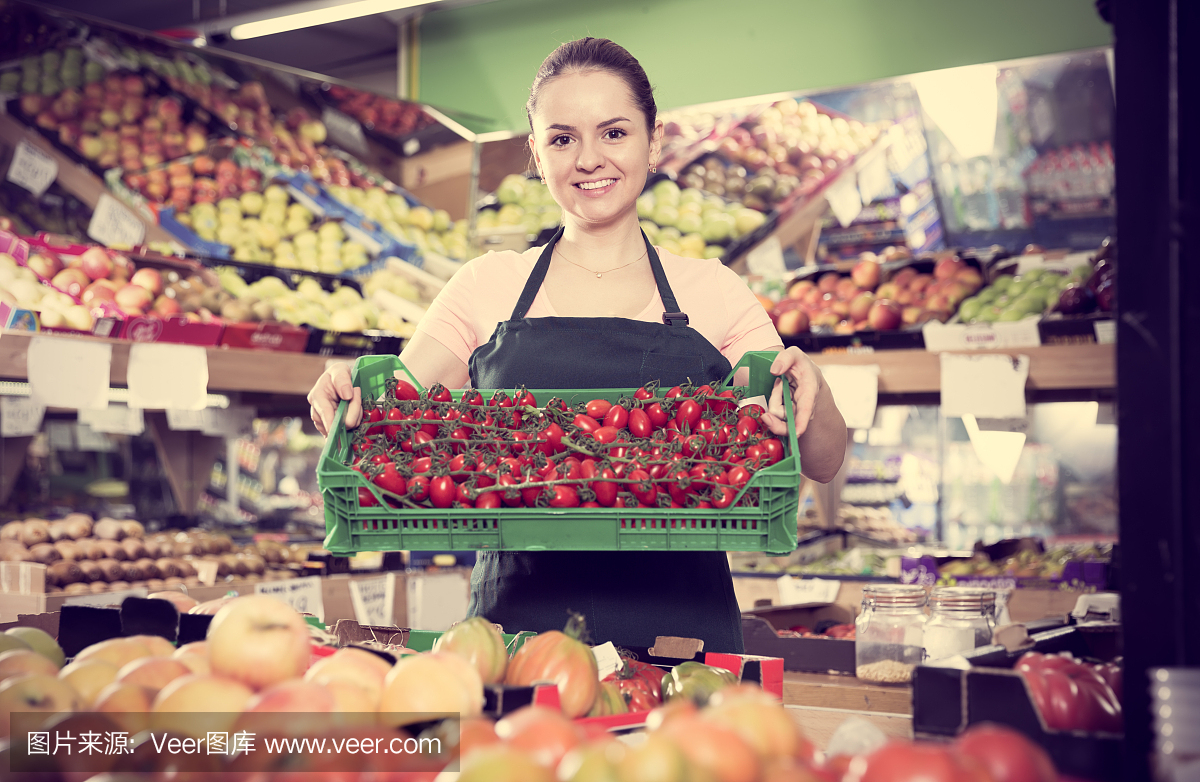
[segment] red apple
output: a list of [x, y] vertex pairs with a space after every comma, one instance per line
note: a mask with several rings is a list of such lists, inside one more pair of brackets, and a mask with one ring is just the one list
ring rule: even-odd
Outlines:
[[835, 288], [835, 293], [839, 299], [846, 301], [853, 299], [860, 292], [860, 287], [852, 277], [842, 277], [838, 282]]
[[934, 276], [939, 280], [946, 280], [952, 278], [961, 270], [967, 266], [962, 260], [955, 256], [947, 256], [938, 260], [934, 269]]
[[144, 267], [137, 270], [133, 275], [130, 281], [131, 284], [140, 286], [156, 296], [162, 293], [163, 287], [162, 277], [157, 269], [148, 267]]
[[923, 308], [916, 306], [908, 306], [903, 308], [901, 316], [902, 323], [907, 326], [917, 324], [920, 317], [924, 312]]
[[863, 321], [868, 318], [871, 307], [876, 300], [875, 295], [868, 290], [857, 295], [850, 303], [850, 314], [853, 320], [857, 322]]
[[833, 328], [840, 322], [841, 318], [836, 314], [827, 310], [824, 310], [813, 315], [810, 320], [810, 325], [816, 327]]
[[92, 280], [80, 269], [76, 267], [62, 269], [52, 278], [51, 283], [54, 287], [77, 298]]
[[850, 317], [850, 307], [849, 302], [838, 300], [831, 303], [828, 309], [843, 319]]
[[880, 279], [880, 264], [874, 260], [861, 260], [853, 268], [851, 274], [854, 283], [860, 288], [866, 290], [873, 290], [879, 285]]
[[934, 281], [933, 276], [926, 274], [919, 274], [912, 277], [908, 285], [908, 289], [916, 293], [924, 292]]
[[916, 297], [910, 289], [903, 289], [898, 292], [893, 299], [893, 301], [902, 306], [908, 306], [914, 304]]
[[113, 269], [113, 263], [103, 248], [94, 246], [88, 248], [80, 257], [79, 266], [92, 281], [108, 278]]
[[56, 255], [51, 254], [35, 252], [27, 259], [26, 264], [36, 275], [43, 279], [51, 279], [62, 270], [63, 265]]
[[787, 297], [792, 299], [803, 300], [806, 294], [810, 291], [815, 288], [815, 284], [810, 280], [801, 280], [790, 286], [787, 292]]
[[881, 331], [898, 329], [902, 322], [902, 310], [895, 302], [881, 298], [873, 304], [868, 315], [868, 321], [874, 329]]
[[115, 295], [116, 301], [123, 311], [138, 310], [143, 312], [153, 303], [153, 296], [147, 289], [136, 284], [130, 283], [120, 288]]
[[956, 272], [955, 279], [967, 286], [970, 292], [968, 295], [972, 295], [983, 287], [983, 278], [979, 271], [969, 266], [968, 266]]
[[86, 305], [93, 305], [98, 304], [103, 301], [115, 301], [117, 285], [109, 280], [96, 280], [86, 287], [83, 291], [80, 297], [82, 302]]
[[309, 664], [310, 648], [308, 627], [302, 616], [282, 601], [263, 595], [247, 595], [230, 601], [214, 617], [207, 634], [211, 662], [214, 673], [231, 678], [255, 689], [262, 689], [303, 674]]
[[152, 312], [165, 319], [169, 317], [180, 313], [181, 308], [177, 300], [161, 294], [153, 303]]
[[906, 267], [897, 271], [890, 282], [894, 283], [899, 288], [909, 287], [913, 279], [919, 275], [913, 267]]
[[898, 283], [894, 282], [882, 283], [875, 292], [878, 299], [894, 299], [901, 289]]
[[831, 293], [835, 290], [839, 280], [841, 279], [840, 275], [835, 272], [827, 272], [819, 278], [817, 286], [822, 293]]
[[838, 323], [834, 328], [834, 334], [843, 335], [849, 335], [854, 334], [856, 330], [855, 326], [851, 321], [843, 320]]

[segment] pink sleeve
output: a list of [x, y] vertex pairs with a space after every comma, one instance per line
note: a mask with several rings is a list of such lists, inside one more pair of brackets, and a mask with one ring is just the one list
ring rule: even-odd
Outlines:
[[479, 309], [478, 264], [485, 261], [485, 256], [470, 262], [456, 273], [441, 290], [417, 325], [417, 331], [424, 332], [448, 349], [466, 365], [479, 342], [474, 315]]
[[729, 325], [721, 351], [731, 363], [736, 365], [745, 352], [781, 347], [782, 341], [766, 311], [742, 279], [728, 267], [720, 266], [717, 272], [717, 283], [725, 292], [724, 296]]

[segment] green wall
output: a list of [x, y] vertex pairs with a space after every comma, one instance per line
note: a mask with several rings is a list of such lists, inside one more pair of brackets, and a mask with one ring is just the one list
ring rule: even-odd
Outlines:
[[1098, 17], [1092, 0], [496, 0], [476, 6], [431, 12], [422, 19], [420, 31], [420, 101], [489, 118], [495, 125], [475, 129], [526, 129], [524, 110], [529, 85], [541, 61], [559, 43], [588, 35], [611, 38], [626, 47], [640, 60], [650, 76], [660, 109], [775, 92], [838, 86], [928, 70], [1099, 46], [1111, 43], [1111, 29]]

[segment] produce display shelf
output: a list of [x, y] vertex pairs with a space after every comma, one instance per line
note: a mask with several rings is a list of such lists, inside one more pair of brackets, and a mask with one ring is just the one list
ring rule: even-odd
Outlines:
[[[359, 506], [359, 488], [374, 486], [346, 464], [351, 437], [342, 424], [347, 406], [341, 402], [318, 466], [318, 482], [325, 500], [327, 534], [325, 547], [333, 553], [386, 550], [656, 550], [792, 552], [796, 544], [795, 518], [799, 501], [800, 465], [794, 423], [785, 383], [785, 405], [788, 410], [788, 433], [783, 460], [756, 472], [731, 507], [723, 510], [694, 510], [650, 508], [551, 509], [547, 508], [457, 509], [389, 509], [385, 503], [369, 507]], [[359, 358], [352, 374], [353, 384], [362, 389], [364, 398], [382, 396], [385, 381], [404, 368], [397, 358], [379, 356]], [[735, 369], [748, 366], [750, 377], [745, 396], [770, 395], [775, 378], [769, 372], [774, 353], [747, 353]], [[559, 396], [570, 406], [600, 397], [612, 402], [633, 393], [628, 389], [578, 389], [574, 390], [531, 390], [542, 401]], [[758, 505], [737, 505], [748, 491], [758, 489]]]

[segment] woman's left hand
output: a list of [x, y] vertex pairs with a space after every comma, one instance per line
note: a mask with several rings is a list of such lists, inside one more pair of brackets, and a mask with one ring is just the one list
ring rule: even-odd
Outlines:
[[803, 435], [813, 417], [818, 396], [823, 381], [820, 371], [807, 355], [797, 347], [789, 347], [778, 353], [771, 366], [771, 373], [779, 377], [774, 386], [768, 405], [768, 411], [760, 417], [774, 435], [787, 435], [786, 414], [782, 399], [782, 383], [785, 378], [790, 385], [794, 408], [795, 427], [797, 436]]

